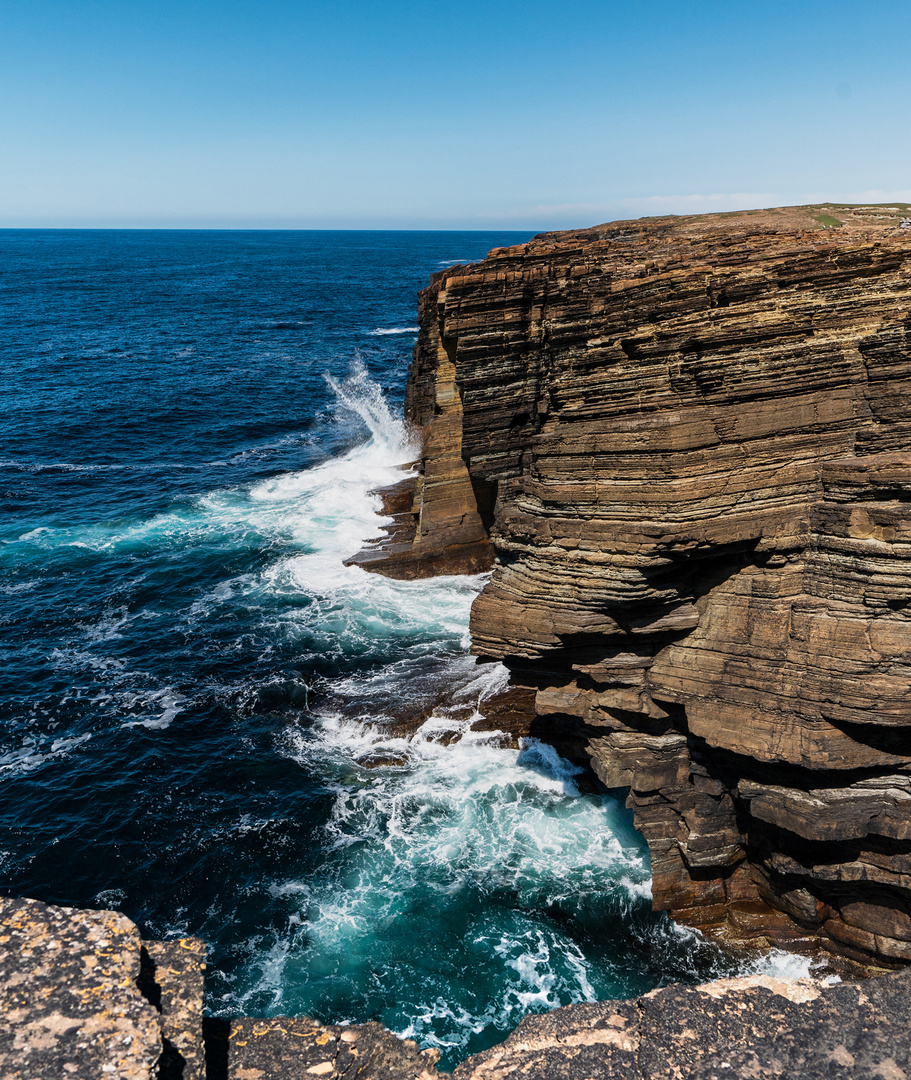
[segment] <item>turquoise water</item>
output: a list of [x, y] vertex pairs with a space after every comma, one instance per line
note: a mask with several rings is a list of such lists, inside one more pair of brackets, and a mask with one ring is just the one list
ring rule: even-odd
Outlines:
[[[524, 234], [36, 232], [0, 232], [0, 498], [0, 685], [0, 870], [4, 892], [62, 904], [119, 907], [151, 936], [199, 935], [209, 944], [208, 1009], [217, 1014], [309, 1014], [327, 1020], [375, 1020], [442, 1050], [444, 1067], [500, 1039], [527, 1012], [741, 970], [742, 963], [650, 911], [648, 855], [619, 798], [579, 793], [574, 768], [532, 740], [519, 752], [470, 725], [506, 679], [499, 665], [478, 666], [467, 653], [468, 614], [482, 577], [398, 583], [342, 564], [378, 531], [376, 487], [396, 481], [414, 452], [401, 421], [401, 399], [415, 333], [416, 290], [440, 267], [525, 238]], [[429, 717], [413, 736], [396, 735], [391, 722], [424, 709]], [[787, 969], [799, 962], [773, 958], [762, 962]]]

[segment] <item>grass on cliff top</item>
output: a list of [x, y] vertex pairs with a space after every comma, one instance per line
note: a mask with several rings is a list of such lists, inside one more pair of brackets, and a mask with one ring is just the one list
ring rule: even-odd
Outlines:
[[711, 227], [715, 224], [740, 224], [786, 230], [820, 230], [837, 228], [890, 231], [898, 227], [902, 218], [911, 218], [911, 203], [901, 202], [855, 204], [824, 202], [824, 203], [749, 209], [687, 215], [661, 215], [639, 220], [680, 222], [685, 228], [688, 224]]
[[897, 225], [900, 218], [911, 216], [911, 204], [901, 202], [852, 204], [828, 202], [794, 207], [770, 208], [770, 213], [787, 218], [802, 214], [817, 228], [838, 228], [846, 225], [867, 223], [887, 226], [891, 223]]

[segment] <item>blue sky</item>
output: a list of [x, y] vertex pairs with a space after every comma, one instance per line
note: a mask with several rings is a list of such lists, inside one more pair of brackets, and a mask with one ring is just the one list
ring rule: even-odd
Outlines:
[[625, 217], [820, 201], [911, 200], [911, 4], [892, 0], [779, 2], [524, 0], [478, 2], [229, 0], [6, 0], [0, 8], [0, 226], [387, 228], [565, 228]]

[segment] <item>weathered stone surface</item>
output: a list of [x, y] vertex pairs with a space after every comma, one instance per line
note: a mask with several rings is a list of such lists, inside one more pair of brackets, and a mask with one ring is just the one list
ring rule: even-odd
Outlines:
[[[480, 656], [505, 661], [519, 684], [537, 688], [535, 732], [591, 762], [604, 783], [630, 787], [629, 803], [652, 851], [655, 905], [734, 941], [816, 938], [853, 960], [893, 963], [911, 956], [900, 929], [911, 914], [911, 840], [907, 824], [911, 745], [911, 236], [889, 208], [833, 209], [845, 227], [821, 229], [818, 208], [619, 223], [549, 235], [435, 276], [421, 298], [420, 327], [406, 403], [409, 420], [424, 434], [419, 539], [395, 553], [395, 562], [478, 538], [478, 522], [488, 531], [498, 562], [472, 613], [473, 648]], [[378, 552], [372, 569], [389, 571]]]
[[349, 1026], [323, 1025], [308, 1018], [273, 1018], [262, 1020], [244, 1019], [232, 1022], [229, 1036], [228, 1075], [232, 1080], [297, 1080], [300, 1076], [336, 1080], [431, 1080], [438, 1075], [435, 1066], [440, 1054], [434, 1050], [420, 1051], [414, 1042], [399, 1039], [376, 1023]]
[[[105, 1077], [226, 1080], [435, 1080], [439, 1054], [398, 1038], [378, 1025], [323, 1025], [308, 1018], [201, 1020], [202, 946], [196, 941], [142, 943], [134, 925], [117, 913], [54, 908], [31, 900], [1, 900], [0, 913], [0, 1080], [50, 1080]], [[830, 1077], [898, 1079], [910, 1075], [911, 971], [862, 982], [827, 986], [808, 980], [785, 982], [766, 976], [724, 980], [697, 987], [668, 986], [633, 1001], [575, 1005], [527, 1018], [503, 1044], [470, 1058], [457, 1068], [452, 1080], [554, 1080], [718, 1078], [732, 1076], [811, 1080]], [[845, 920], [868, 918], [859, 903], [842, 909]], [[200, 1056], [199, 1032], [206, 1028], [206, 1059]], [[892, 929], [906, 935], [905, 925]]]
[[35, 901], [0, 898], [0, 1076], [5, 1080], [47, 1080], [112, 1076], [126, 1080], [147, 1080], [155, 1075], [163, 1047], [158, 1012], [138, 989], [141, 942], [136, 927], [121, 914], [109, 911], [83, 911], [45, 905]]
[[504, 1043], [466, 1061], [454, 1071], [454, 1080], [584, 1080], [721, 1080], [726, 1077], [830, 1080], [834, 1077], [905, 1079], [909, 1074], [911, 1048], [905, 1033], [911, 1017], [911, 976], [903, 973], [864, 982], [824, 988], [806, 982], [788, 983], [764, 976], [726, 980], [695, 988], [671, 987], [656, 991], [632, 1002], [569, 1006], [542, 1016], [527, 1017]]
[[178, 941], [144, 941], [143, 946], [151, 963], [146, 979], [139, 982], [161, 1014], [160, 1019], [163, 1048], [160, 1068], [165, 1080], [170, 1080], [166, 1070], [182, 1080], [205, 1080], [205, 1052], [202, 1026], [206, 945], [198, 939], [186, 938]]

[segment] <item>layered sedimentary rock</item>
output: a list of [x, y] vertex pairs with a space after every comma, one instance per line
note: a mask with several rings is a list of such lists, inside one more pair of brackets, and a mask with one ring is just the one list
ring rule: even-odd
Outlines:
[[911, 232], [900, 227], [898, 208], [815, 208], [710, 217], [643, 220], [542, 237], [437, 275], [421, 298], [421, 327], [407, 397], [407, 415], [423, 438], [421, 478], [410, 508], [418, 540], [399, 544], [391, 566], [374, 550], [371, 568], [404, 576], [439, 572], [439, 553], [480, 548], [479, 522], [497, 553], [494, 574], [472, 609], [474, 652], [507, 663], [515, 683], [536, 690], [536, 731], [590, 761], [606, 785], [630, 787], [629, 804], [652, 852], [655, 907], [735, 941], [815, 937], [847, 957], [889, 965], [911, 959]]

